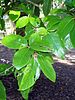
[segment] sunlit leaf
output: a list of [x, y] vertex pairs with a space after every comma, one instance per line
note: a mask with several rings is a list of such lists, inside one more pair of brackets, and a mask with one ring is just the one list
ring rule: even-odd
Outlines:
[[21, 17], [20, 17], [16, 23], [16, 27], [18, 28], [22, 28], [28, 24], [29, 20], [29, 18], [25, 16]]
[[16, 21], [20, 16], [20, 11], [10, 10], [9, 12], [9, 16], [12, 21]]
[[19, 35], [10, 34], [12, 35], [5, 36], [2, 41], [2, 43], [3, 45], [9, 47], [7, 48], [15, 49], [19, 49], [21, 45], [22, 47], [23, 45], [26, 46], [27, 45], [27, 41], [24, 39], [25, 38]]
[[54, 82], [56, 81], [56, 74], [54, 69], [52, 65], [51, 64], [51, 63], [48, 59], [41, 55], [38, 55], [38, 61], [40, 65], [40, 67], [42, 71], [48, 79], [49, 79]]

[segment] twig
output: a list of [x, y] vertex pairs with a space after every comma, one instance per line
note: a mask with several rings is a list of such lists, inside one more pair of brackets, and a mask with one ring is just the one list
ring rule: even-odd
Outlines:
[[39, 8], [39, 5], [35, 3], [28, 0], [25, 1]]

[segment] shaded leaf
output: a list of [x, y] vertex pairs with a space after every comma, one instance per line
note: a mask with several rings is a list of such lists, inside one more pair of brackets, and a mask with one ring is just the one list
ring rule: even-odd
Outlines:
[[1, 80], [0, 83], [0, 100], [6, 100], [6, 91], [4, 86]]
[[43, 12], [46, 17], [48, 15], [50, 11], [51, 5], [52, 0], [43, 0]]

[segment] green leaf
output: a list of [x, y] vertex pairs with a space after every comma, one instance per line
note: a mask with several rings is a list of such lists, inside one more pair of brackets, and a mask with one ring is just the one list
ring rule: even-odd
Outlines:
[[62, 41], [60, 39], [56, 33], [51, 33], [47, 35], [42, 39], [44, 40], [42, 40], [44, 45], [48, 46], [48, 47], [52, 52], [54, 54], [57, 56], [62, 58], [63, 60], [64, 56], [64, 51], [63, 47], [64, 49]]
[[33, 55], [33, 50], [32, 50], [29, 48], [23, 48], [19, 50], [15, 53], [13, 60], [13, 64], [16, 69], [19, 70], [25, 66], [27, 65], [30, 60], [32, 53]]
[[70, 33], [70, 38], [73, 46], [75, 47], [75, 24], [71, 32]]
[[32, 25], [36, 27], [37, 25], [36, 19], [32, 17], [29, 17], [29, 20]]
[[75, 6], [75, 0], [72, 1], [74, 8]]
[[29, 44], [31, 48], [37, 51], [48, 52], [50, 52], [50, 48], [49, 47], [45, 45], [45, 41], [43, 44], [41, 36], [38, 35], [40, 34], [35, 33], [31, 35], [29, 40]]
[[[56, 30], [58, 26], [58, 25], [61, 20], [58, 16], [51, 15], [47, 17], [47, 19], [48, 23], [46, 27], [47, 27], [48, 30]], [[56, 24], [56, 28], [55, 26]]]
[[29, 18], [25, 16], [21, 17], [20, 17], [16, 23], [16, 27], [18, 28], [22, 28], [26, 26], [28, 24], [29, 20]]
[[6, 69], [10, 67], [10, 65], [8, 64], [0, 64], [0, 73], [6, 72], [5, 71]]
[[43, 12], [46, 17], [48, 15], [50, 11], [51, 5], [52, 0], [44, 0], [43, 3]]
[[4, 86], [1, 80], [0, 83], [0, 100], [6, 100], [6, 91]]
[[24, 91], [20, 91], [22, 95], [22, 97], [26, 100], [28, 100], [28, 96], [30, 91], [30, 88]]
[[52, 81], [53, 82], [57, 81], [56, 80], [56, 74], [54, 69], [52, 65], [51, 64], [51, 63], [48, 59], [41, 55], [38, 55], [38, 62], [40, 65], [40, 67], [42, 71], [48, 79]]
[[0, 17], [2, 14], [2, 8], [0, 6]]
[[10, 34], [12, 35], [5, 36], [2, 41], [2, 43], [3, 45], [9, 47], [7, 48], [15, 49], [19, 49], [21, 45], [22, 46], [24, 46], [22, 45], [27, 46], [27, 42], [24, 37], [19, 36], [21, 35]]
[[72, 29], [74, 25], [74, 19], [70, 16], [66, 16], [60, 23], [58, 27], [57, 32], [60, 37], [64, 39], [70, 32]]
[[62, 8], [55, 8], [50, 10], [50, 14], [54, 15], [52, 14], [58, 15], [58, 14], [62, 17], [64, 17], [65, 13], [66, 15], [67, 10]]
[[10, 10], [9, 12], [9, 16], [12, 21], [16, 21], [20, 16], [20, 11], [18, 11]]
[[18, 82], [19, 86], [19, 90], [23, 90], [21, 91], [29, 89], [31, 87], [35, 84], [34, 71], [34, 69], [32, 65], [33, 62], [30, 62], [27, 66], [23, 72], [23, 75], [19, 77], [18, 76], [18, 80], [19, 84]]
[[39, 29], [38, 27], [37, 34], [42, 35], [44, 36], [48, 34], [47, 29], [43, 27], [40, 27]]
[[33, 67], [34, 69], [35, 81], [38, 79], [39, 79], [41, 71], [39, 66], [37, 58], [34, 58]]
[[28, 39], [29, 39], [30, 36], [35, 32], [32, 25], [30, 23], [26, 26], [25, 31], [25, 38]]

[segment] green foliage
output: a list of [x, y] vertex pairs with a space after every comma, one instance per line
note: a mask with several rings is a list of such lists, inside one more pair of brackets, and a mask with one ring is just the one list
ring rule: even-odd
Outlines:
[[6, 91], [4, 86], [1, 80], [0, 81], [0, 99], [2, 100], [6, 100]]
[[9, 16], [12, 21], [16, 21], [20, 16], [20, 11], [18, 11], [10, 10], [9, 12]]
[[25, 16], [24, 16], [20, 18], [19, 19], [16, 23], [16, 27], [19, 28], [21, 28], [27, 25], [29, 21], [29, 18]]
[[[62, 6], [58, 8], [53, 8], [52, 2], [54, 1], [52, 0], [29, 0], [31, 1], [25, 0], [18, 0], [10, 2], [10, 0], [1, 0], [0, 13], [0, 28], [1, 30], [4, 29], [3, 15], [6, 13], [9, 15], [10, 20], [6, 20], [6, 22], [12, 20], [15, 24], [17, 29], [16, 32], [18, 34], [14, 34], [14, 33], [7, 36], [7, 35], [2, 39], [1, 43], [5, 46], [11, 49], [15, 49], [15, 53], [13, 59], [12, 67], [10, 67], [7, 65], [0, 64], [0, 75], [5, 75], [13, 71], [14, 69], [14, 75], [15, 77], [18, 81], [19, 90], [25, 100], [28, 100], [28, 94], [32, 88], [36, 81], [40, 76], [41, 70], [47, 78], [53, 82], [57, 81], [56, 80], [56, 73], [54, 69], [52, 64], [54, 63], [53, 59], [53, 55], [55, 55], [62, 59], [64, 59], [65, 52], [68, 46], [69, 48], [72, 47], [71, 45], [73, 45], [74, 48], [75, 46], [75, 38], [74, 40], [75, 32], [75, 8], [75, 0], [65, 0], [63, 7]], [[57, 0], [59, 4], [62, 3], [63, 0]], [[1, 97], [2, 98], [5, 93], [5, 92], [0, 95]], [[1, 81], [0, 84], [2, 85]], [[8, 68], [8, 72], [7, 70]]]
[[74, 18], [73, 18], [70, 16], [66, 16], [60, 23], [58, 27], [57, 33], [58, 33], [61, 38], [65, 38], [68, 34], [73, 28], [74, 24]]
[[41, 55], [38, 55], [38, 63], [41, 65], [39, 65], [41, 69], [47, 78], [54, 82], [56, 81], [56, 74], [54, 70], [52, 65], [51, 64], [51, 63], [48, 58]]
[[27, 64], [30, 60], [32, 53], [33, 55], [33, 50], [29, 48], [23, 47], [25, 48], [22, 48], [18, 51], [15, 53], [13, 60], [13, 64], [15, 68], [19, 70], [25, 66], [27, 65]]
[[12, 34], [10, 35], [9, 35], [3, 38], [2, 43], [4, 45], [8, 47], [9, 48], [14, 49], [18, 49], [22, 46], [23, 48], [23, 46], [27, 46], [27, 40], [23, 37], [19, 35], [16, 35]]
[[48, 15], [50, 11], [51, 5], [52, 0], [43, 0], [43, 12], [46, 17]]

